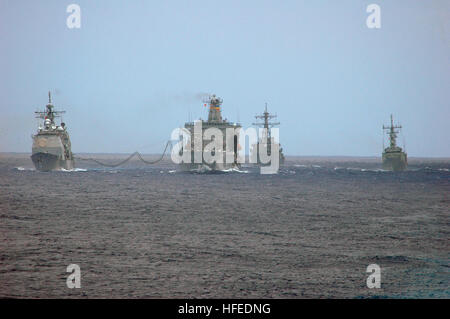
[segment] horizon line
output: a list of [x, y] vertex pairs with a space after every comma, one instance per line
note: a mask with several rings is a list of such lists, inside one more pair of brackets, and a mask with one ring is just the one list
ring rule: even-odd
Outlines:
[[[285, 157], [293, 157], [316, 158], [372, 158], [380, 158], [383, 156], [369, 155], [285, 155]], [[135, 152], [120, 153], [102, 152], [72, 152], [75, 154], [81, 154], [104, 155], [129, 155]], [[439, 159], [450, 160], [450, 156], [408, 156], [409, 159]], [[0, 154], [31, 154], [31, 152], [22, 152], [6, 151], [2, 151]], [[160, 156], [163, 154], [161, 153], [144, 153], [138, 152], [143, 155]], [[247, 153], [246, 156], [250, 156]]]

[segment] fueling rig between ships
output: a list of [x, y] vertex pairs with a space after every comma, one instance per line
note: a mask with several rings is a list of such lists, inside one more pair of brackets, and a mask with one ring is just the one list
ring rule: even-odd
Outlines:
[[[241, 148], [239, 144], [239, 133], [242, 126], [236, 122], [230, 122], [222, 118], [221, 107], [223, 100], [212, 93], [205, 101], [205, 106], [209, 106], [208, 119], [185, 123], [184, 128], [190, 136], [179, 151], [179, 155], [185, 154], [190, 161], [184, 161], [179, 164], [182, 170], [197, 170], [222, 171], [241, 167], [238, 158], [238, 154]], [[71, 149], [71, 143], [67, 127], [62, 120], [62, 115], [66, 111], [56, 111], [52, 102], [50, 91], [48, 95], [49, 100], [45, 110], [35, 112], [37, 118], [41, 120], [36, 134], [32, 135], [32, 152], [31, 159], [36, 169], [40, 171], [47, 171], [59, 169], [69, 170], [74, 168], [74, 156]], [[266, 154], [270, 156], [273, 149], [278, 150], [279, 154], [279, 165], [283, 164], [285, 159], [281, 145], [272, 135], [271, 128], [281, 124], [277, 122], [270, 122], [278, 116], [268, 113], [267, 104], [262, 115], [255, 115], [256, 121], [251, 124], [262, 128], [256, 144], [250, 145], [250, 155], [256, 153], [256, 165], [270, 165], [261, 160], [260, 154]], [[396, 141], [401, 125], [395, 125], [391, 114], [391, 123], [387, 126], [383, 125], [383, 131], [387, 131], [389, 138], [389, 147], [383, 148], [382, 159], [382, 167], [387, 170], [400, 171], [407, 169], [407, 155], [403, 148], [398, 146]], [[134, 156], [138, 156], [141, 161], [147, 164], [154, 164], [162, 160], [168, 147], [172, 145], [168, 141], [161, 157], [155, 161], [147, 161], [143, 159], [141, 154], [137, 152], [133, 153], [125, 160], [117, 164], [106, 164], [94, 159], [83, 159], [94, 161], [103, 166], [116, 167], [125, 163]], [[222, 148], [207, 149], [215, 139], [214, 135], [208, 137], [204, 132], [210, 128], [218, 129], [223, 135]], [[211, 161], [205, 160], [204, 153], [209, 152], [218, 160]], [[227, 129], [233, 129], [234, 134], [232, 139], [227, 137]], [[55, 122], [56, 118], [61, 118], [59, 125]], [[196, 129], [199, 124], [200, 130]]]

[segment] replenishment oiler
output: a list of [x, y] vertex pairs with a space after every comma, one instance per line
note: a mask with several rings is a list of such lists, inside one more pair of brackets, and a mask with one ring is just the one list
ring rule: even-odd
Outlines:
[[389, 147], [385, 148], [382, 157], [382, 163], [383, 169], [387, 170], [400, 171], [405, 170], [407, 166], [407, 154], [403, 151], [401, 147], [397, 146], [396, 141], [398, 131], [395, 130], [403, 127], [400, 125], [394, 125], [392, 114], [391, 117], [391, 126], [383, 126], [383, 131], [386, 130], [389, 137], [390, 144]]
[[69, 170], [74, 168], [74, 162], [69, 135], [65, 123], [61, 120], [59, 125], [56, 124], [55, 119], [60, 117], [66, 111], [55, 111], [51, 99], [51, 95], [49, 91], [49, 101], [46, 106], [46, 110], [42, 112], [36, 112], [36, 118], [43, 120], [39, 125], [37, 134], [33, 135], [32, 153], [31, 158], [36, 169], [40, 171], [47, 171], [63, 169]]
[[[182, 147], [179, 152], [180, 156], [188, 159], [180, 164], [182, 170], [189, 171], [227, 171], [233, 169], [237, 169], [241, 166], [238, 162], [238, 152], [239, 130], [242, 126], [238, 123], [230, 122], [222, 118], [221, 107], [223, 100], [213, 94], [204, 101], [206, 107], [209, 107], [208, 121], [200, 119], [194, 122], [189, 122], [185, 123], [184, 129], [188, 132], [189, 136], [186, 143]], [[216, 137], [208, 137], [205, 131], [211, 128], [218, 129], [222, 134], [223, 139], [222, 148], [209, 150], [208, 147]], [[209, 160], [205, 158], [205, 154], [212, 154], [217, 160]], [[233, 129], [233, 136], [227, 138], [227, 129]]]

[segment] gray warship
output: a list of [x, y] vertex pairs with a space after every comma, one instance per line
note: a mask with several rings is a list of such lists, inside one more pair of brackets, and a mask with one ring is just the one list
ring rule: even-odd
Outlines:
[[403, 127], [400, 125], [394, 125], [393, 117], [391, 113], [391, 125], [387, 126], [383, 125], [383, 133], [386, 129], [389, 136], [390, 145], [386, 148], [384, 150], [382, 154], [382, 163], [383, 169], [397, 171], [401, 171], [406, 169], [407, 165], [407, 154], [403, 151], [401, 147], [397, 146], [396, 143], [397, 133], [400, 132], [395, 130]]
[[[280, 125], [280, 122], [270, 122], [271, 119], [276, 119], [277, 115], [270, 114], [267, 110], [267, 104], [266, 102], [264, 114], [260, 115], [255, 115], [256, 122], [251, 124], [263, 128], [261, 137], [260, 135], [257, 144], [252, 145], [251, 152], [256, 152], [257, 164], [260, 165], [268, 165], [271, 163], [265, 164], [261, 163], [260, 152], [260, 148], [263, 154], [271, 155], [272, 145], [276, 144], [275, 143], [275, 139], [271, 135], [271, 128]], [[279, 163], [280, 165], [284, 164], [285, 159], [281, 145], [278, 142], [279, 150]]]
[[[208, 120], [206, 121], [200, 119], [194, 122], [189, 122], [185, 123], [184, 129], [189, 133], [189, 137], [186, 142], [179, 151], [180, 157], [187, 152], [188, 161], [180, 163], [181, 169], [185, 171], [226, 171], [232, 169], [239, 168], [238, 157], [238, 152], [239, 130], [241, 127], [240, 123], [230, 122], [222, 118], [221, 109], [222, 99], [213, 94], [203, 101], [209, 109]], [[205, 137], [205, 131], [210, 128], [215, 128], [221, 131], [223, 138], [222, 149], [208, 149], [208, 145], [213, 141], [213, 137], [209, 138]], [[218, 160], [206, 160], [204, 154], [209, 153], [220, 159]], [[232, 139], [227, 141], [227, 129], [234, 129], [234, 133]]]
[[71, 170], [74, 166], [74, 162], [69, 135], [65, 123], [61, 121], [59, 126], [55, 122], [55, 118], [61, 118], [61, 115], [66, 111], [55, 111], [51, 99], [51, 95], [49, 91], [49, 101], [46, 106], [46, 110], [42, 112], [35, 112], [37, 118], [43, 120], [43, 123], [40, 122], [37, 134], [33, 135], [32, 153], [31, 158], [36, 169], [40, 171], [48, 171], [60, 169]]

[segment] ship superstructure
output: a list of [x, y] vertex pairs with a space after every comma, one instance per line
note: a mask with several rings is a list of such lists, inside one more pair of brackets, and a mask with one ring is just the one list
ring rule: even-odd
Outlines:
[[403, 151], [401, 147], [397, 146], [396, 139], [399, 131], [395, 129], [400, 129], [403, 127], [400, 125], [394, 125], [393, 117], [391, 113], [391, 121], [390, 126], [383, 125], [383, 133], [386, 129], [389, 139], [390, 145], [384, 149], [382, 156], [382, 161], [383, 169], [396, 171], [400, 171], [406, 169], [407, 165], [407, 154]]
[[267, 104], [266, 102], [265, 109], [262, 115], [255, 115], [256, 122], [251, 124], [264, 129], [260, 130], [261, 134], [258, 138], [258, 143], [252, 146], [251, 152], [257, 152], [257, 164], [262, 165], [268, 165], [271, 163], [263, 164], [260, 157], [261, 152], [270, 156], [272, 151], [272, 146], [276, 143], [278, 144], [279, 152], [279, 165], [283, 164], [285, 159], [281, 145], [282, 144], [277, 143], [271, 133], [271, 128], [280, 125], [280, 122], [271, 122], [272, 119], [276, 119], [278, 115], [270, 114], [267, 109]]
[[42, 171], [48, 171], [58, 169], [73, 169], [74, 165], [73, 155], [71, 149], [71, 144], [69, 135], [65, 123], [61, 120], [58, 126], [55, 120], [57, 118], [61, 118], [61, 115], [66, 111], [55, 111], [51, 98], [51, 92], [48, 93], [49, 100], [45, 110], [41, 112], [35, 112], [37, 118], [41, 120], [37, 133], [32, 136], [33, 141], [31, 158], [37, 170]]
[[[194, 170], [221, 171], [239, 167], [238, 159], [238, 152], [239, 130], [241, 127], [240, 123], [230, 122], [222, 118], [221, 108], [223, 100], [212, 93], [208, 98], [204, 100], [205, 106], [209, 108], [208, 119], [207, 121], [200, 119], [194, 122], [187, 122], [184, 127], [189, 133], [189, 138], [180, 151], [180, 155], [186, 152], [189, 154], [190, 162], [181, 163], [183, 170]], [[212, 149], [209, 148], [216, 136], [208, 137], [207, 130], [211, 128], [218, 129], [221, 133], [223, 139], [221, 149], [216, 148]], [[227, 129], [233, 129], [234, 134], [231, 139], [227, 138]], [[211, 160], [206, 158], [205, 154], [211, 154], [219, 160]]]

